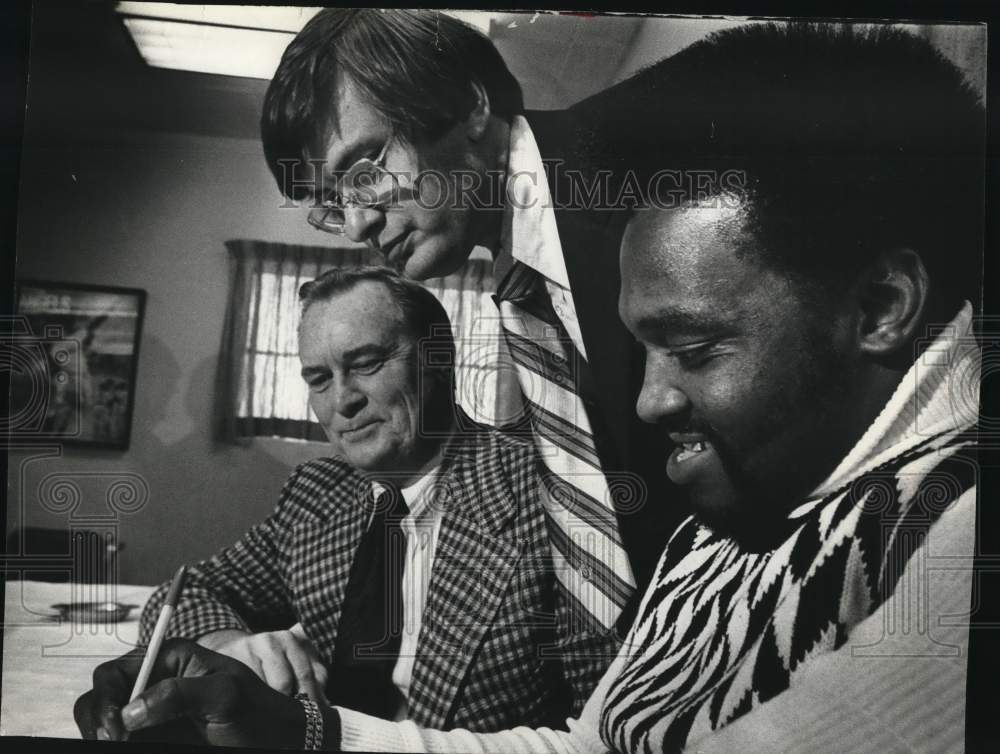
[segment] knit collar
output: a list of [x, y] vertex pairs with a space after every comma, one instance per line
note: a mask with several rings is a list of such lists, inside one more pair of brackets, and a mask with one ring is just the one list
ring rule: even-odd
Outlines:
[[979, 403], [980, 351], [973, 334], [971, 304], [966, 301], [958, 314], [935, 335], [934, 339], [920, 355], [902, 379], [883, 409], [852, 449], [824, 482], [815, 489], [808, 501], [791, 512], [789, 518], [798, 518], [812, 510], [821, 500], [853, 479], [911, 448], [931, 436], [950, 430], [967, 428], [977, 421]]

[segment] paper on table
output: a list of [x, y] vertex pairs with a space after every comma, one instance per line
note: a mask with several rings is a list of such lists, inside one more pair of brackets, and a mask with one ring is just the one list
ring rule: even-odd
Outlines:
[[88, 599], [111, 599], [140, 605], [125, 622], [106, 624], [76, 624], [50, 620], [51, 604], [74, 601], [87, 594], [93, 594], [96, 587], [28, 581], [7, 581], [5, 597], [2, 685], [0, 692], [0, 735], [11, 736], [16, 735], [79, 738], [72, 711], [75, 699], [90, 688], [93, 667], [131, 650], [138, 639], [138, 616], [155, 587], [121, 585], [113, 587], [109, 597], [84, 597]]

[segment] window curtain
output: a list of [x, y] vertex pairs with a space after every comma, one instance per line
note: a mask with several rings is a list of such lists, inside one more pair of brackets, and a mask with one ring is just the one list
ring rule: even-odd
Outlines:
[[[252, 240], [233, 240], [226, 243], [230, 266], [230, 292], [217, 377], [216, 437], [225, 443], [246, 444], [252, 436], [272, 436], [319, 441], [327, 440], [308, 408], [308, 392], [298, 372], [297, 329], [299, 318], [298, 289], [329, 268], [381, 263], [381, 256], [369, 249], [299, 246]], [[491, 259], [473, 257], [454, 275], [425, 281], [424, 285], [441, 301], [451, 320], [457, 348], [456, 401], [477, 421], [502, 425], [517, 417], [521, 400], [514, 370], [502, 342], [498, 313], [491, 297], [493, 287]]]

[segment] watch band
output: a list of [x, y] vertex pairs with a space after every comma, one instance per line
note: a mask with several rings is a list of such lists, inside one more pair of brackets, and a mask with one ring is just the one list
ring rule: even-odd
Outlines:
[[317, 704], [306, 693], [297, 693], [294, 697], [303, 707], [305, 714], [305, 733], [303, 749], [309, 751], [317, 751], [321, 749], [323, 742], [323, 717]]

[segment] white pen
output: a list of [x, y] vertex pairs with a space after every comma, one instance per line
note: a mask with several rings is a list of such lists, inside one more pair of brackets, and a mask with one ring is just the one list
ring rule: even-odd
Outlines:
[[157, 656], [158, 655], [171, 619], [179, 600], [186, 573], [186, 566], [182, 565], [175, 574], [172, 581], [165, 601], [162, 607], [138, 675], [129, 702], [133, 701], [145, 690]]

